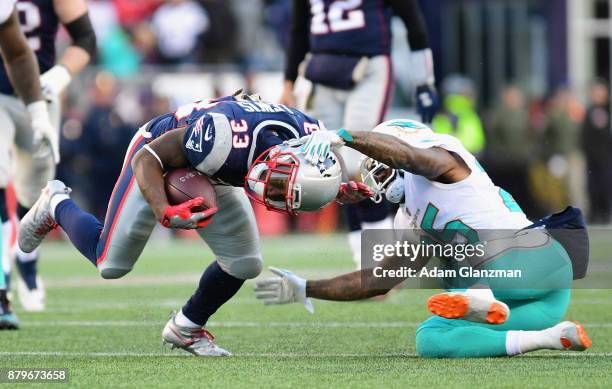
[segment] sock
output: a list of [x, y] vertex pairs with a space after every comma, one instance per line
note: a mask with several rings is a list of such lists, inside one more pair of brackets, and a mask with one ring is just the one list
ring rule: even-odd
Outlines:
[[0, 252], [0, 270], [2, 270], [2, 274], [0, 277], [4, 279], [4, 283], [7, 290], [9, 289], [9, 285], [12, 263], [10, 249], [10, 237], [12, 233], [12, 225], [11, 221], [4, 221], [1, 226], [1, 230], [2, 238], [0, 242], [1, 247]]
[[57, 198], [65, 195], [56, 195], [51, 200], [51, 207], [55, 220], [64, 230], [75, 247], [95, 266], [97, 260], [96, 249], [103, 226], [94, 216], [81, 210], [71, 199], [66, 198], [58, 202], [53, 203]]
[[526, 353], [532, 351], [544, 349], [552, 349], [563, 350], [564, 348], [560, 340], [561, 336], [560, 329], [557, 325], [553, 327], [539, 331], [508, 331], [506, 338], [506, 353], [511, 356]]
[[182, 310], [180, 310], [176, 315], [174, 319], [176, 324], [179, 326], [183, 327], [196, 328], [201, 328], [202, 326], [197, 324], [193, 322], [183, 314]]
[[213, 314], [239, 290], [245, 280], [239, 279], [228, 274], [221, 268], [217, 261], [210, 264], [201, 277], [199, 285], [195, 292], [192, 296], [182, 308], [181, 312], [192, 322], [200, 326], [204, 326], [211, 315]]
[[38, 250], [36, 250], [31, 253], [25, 253], [19, 249], [18, 245], [16, 249], [16, 259], [15, 264], [24, 282], [29, 290], [37, 289], [37, 284], [36, 280], [37, 276], [37, 265], [39, 256], [38, 254]]

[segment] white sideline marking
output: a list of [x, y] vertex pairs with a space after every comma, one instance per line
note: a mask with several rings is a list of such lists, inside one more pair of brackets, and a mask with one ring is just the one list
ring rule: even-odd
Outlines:
[[[323, 322], [265, 322], [243, 321], [226, 321], [220, 322], [214, 321], [210, 321], [208, 326], [214, 328], [302, 328], [417, 328], [421, 323], [419, 322]], [[112, 321], [86, 321], [64, 320], [39, 320], [35, 321], [27, 321], [23, 323], [22, 327], [35, 326], [71, 326], [94, 327], [126, 327], [149, 326], [163, 326], [167, 321], [142, 321], [134, 320]], [[612, 323], [585, 323], [585, 328], [612, 328]]]
[[[210, 321], [208, 326], [214, 328], [297, 328], [416, 328], [421, 323], [397, 322], [298, 322], [262, 322], [240, 321], [228, 321], [222, 322]], [[27, 321], [22, 324], [23, 327], [34, 326], [72, 326], [95, 327], [121, 327], [154, 326], [161, 326], [165, 325], [166, 321], [84, 321], [62, 320], [53, 320], [47, 321], [42, 320], [38, 321]]]
[[[124, 352], [81, 352], [59, 351], [21, 351], [13, 352], [1, 351], [0, 356], [62, 356], [69, 357], [73, 356], [96, 357], [193, 357], [193, 355], [183, 352], [178, 351], [175, 353], [146, 353]], [[324, 357], [405, 357], [410, 358], [419, 357], [414, 353], [311, 353], [236, 353], [235, 357], [285, 358]], [[519, 356], [513, 358], [528, 358], [537, 357], [539, 358], [552, 357], [585, 358], [602, 357], [612, 357], [612, 353], [574, 353], [570, 352], [560, 353], [534, 354]]]

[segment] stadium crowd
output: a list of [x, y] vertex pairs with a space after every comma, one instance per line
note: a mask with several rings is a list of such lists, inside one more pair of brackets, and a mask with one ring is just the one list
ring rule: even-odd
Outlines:
[[[227, 93], [242, 86], [272, 100], [280, 93], [283, 50], [287, 38], [287, 18], [290, 13], [291, 0], [249, 0], [233, 1], [211, 0], [95, 0], [89, 2], [90, 12], [99, 42], [97, 63], [67, 94], [62, 130], [62, 160], [58, 177], [76, 189], [79, 200], [99, 217], [103, 217], [115, 178], [120, 172], [124, 150], [135, 130], [150, 118], [170, 110], [189, 97], [173, 95], [161, 78], [170, 76], [174, 81], [200, 74], [214, 75], [205, 97]], [[612, 194], [612, 175], [608, 168], [612, 158], [612, 134], [610, 127], [609, 87], [605, 80], [594, 80], [588, 100], [582, 102], [569, 85], [552, 90], [546, 96], [530, 96], [520, 85], [508, 85], [496, 99], [482, 101], [473, 82], [465, 77], [452, 75], [438, 83], [444, 99], [443, 108], [432, 123], [434, 131], [452, 133], [459, 137], [470, 151], [476, 154], [494, 181], [514, 195], [531, 218], [537, 218], [572, 203], [586, 210], [592, 223], [609, 223]], [[391, 115], [410, 113], [413, 102], [401, 95], [402, 85], [397, 86]], [[298, 225], [300, 229], [329, 230], [339, 218], [335, 213], [320, 222], [314, 221]]]

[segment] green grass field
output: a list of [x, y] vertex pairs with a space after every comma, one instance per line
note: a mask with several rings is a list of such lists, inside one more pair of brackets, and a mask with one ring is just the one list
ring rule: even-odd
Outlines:
[[[235, 357], [222, 359], [200, 358], [161, 346], [160, 334], [170, 311], [179, 308], [192, 292], [202, 271], [214, 257], [199, 241], [198, 242], [151, 243], [132, 273], [120, 280], [106, 281], [99, 278], [95, 269], [66, 243], [45, 244], [41, 271], [47, 284], [48, 310], [42, 313], [21, 313], [22, 329], [0, 332], [0, 368], [34, 367], [67, 368], [71, 377], [67, 386], [88, 388], [101, 387], [365, 387], [520, 387], [524, 388], [555, 387], [612, 387], [612, 290], [576, 290], [567, 318], [584, 321], [594, 342], [593, 347], [584, 353], [539, 352], [526, 356], [500, 359], [426, 360], [415, 356], [415, 331], [417, 324], [428, 317], [425, 301], [432, 291], [401, 290], [382, 302], [343, 303], [315, 302], [315, 315], [310, 315], [299, 305], [265, 307], [253, 298], [253, 282], [248, 282], [234, 299], [215, 315], [209, 325], [219, 344], [234, 353]], [[266, 264], [291, 269], [301, 276], [322, 277], [352, 269], [344, 236], [329, 237], [295, 236], [266, 240], [263, 247]], [[594, 254], [605, 260], [611, 251], [598, 250]], [[604, 235], [598, 238], [603, 242], [610, 239]]]

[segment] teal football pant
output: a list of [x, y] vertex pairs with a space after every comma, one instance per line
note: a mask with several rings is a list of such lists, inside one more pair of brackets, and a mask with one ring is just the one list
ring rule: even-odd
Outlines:
[[[492, 288], [494, 295], [509, 306], [511, 314], [508, 320], [502, 325], [492, 325], [470, 322], [463, 320], [452, 320], [434, 316], [427, 320], [417, 329], [416, 338], [417, 353], [422, 357], [439, 358], [458, 358], [506, 356], [506, 335], [508, 330], [542, 330], [553, 326], [561, 321], [569, 305], [571, 293], [572, 271], [571, 263], [565, 251], [558, 242], [552, 241], [550, 245], [536, 249], [524, 250], [514, 250], [496, 260], [485, 268], [521, 269], [525, 278], [516, 282], [517, 289]], [[531, 288], [525, 287], [531, 284]]]

